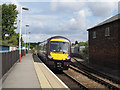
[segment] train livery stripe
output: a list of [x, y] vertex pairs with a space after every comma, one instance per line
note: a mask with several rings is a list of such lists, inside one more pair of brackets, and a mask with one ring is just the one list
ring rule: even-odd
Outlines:
[[68, 40], [62, 39], [52, 39], [49, 41], [57, 41], [66, 42], [70, 42]]

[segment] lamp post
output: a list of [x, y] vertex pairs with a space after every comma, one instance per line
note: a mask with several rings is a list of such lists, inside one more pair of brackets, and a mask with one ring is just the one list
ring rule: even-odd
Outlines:
[[27, 37], [26, 32], [26, 27], [25, 30], [25, 45], [24, 56], [26, 56], [26, 46], [27, 48], [26, 43], [26, 35]]
[[[29, 25], [24, 25], [26, 26], [25, 33], [26, 31], [25, 35], [26, 33], [26, 40], [27, 38], [27, 31], [26, 30], [28, 26], [29, 28]], [[27, 55], [28, 53], [28, 46], [27, 39], [25, 45], [27, 48]]]
[[19, 27], [20, 27], [19, 30], [19, 62], [21, 62], [21, 36], [22, 24], [22, 8], [24, 10], [28, 10], [30, 9], [26, 8], [20, 6], [20, 14]]
[[32, 32], [29, 32], [29, 51], [30, 49], [30, 33]]

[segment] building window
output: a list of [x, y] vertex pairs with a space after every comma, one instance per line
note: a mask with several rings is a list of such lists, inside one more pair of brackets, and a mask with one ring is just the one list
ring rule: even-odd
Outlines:
[[96, 38], [96, 31], [94, 31], [93, 34], [93, 39]]
[[110, 28], [108, 26], [105, 30], [105, 36], [110, 36]]

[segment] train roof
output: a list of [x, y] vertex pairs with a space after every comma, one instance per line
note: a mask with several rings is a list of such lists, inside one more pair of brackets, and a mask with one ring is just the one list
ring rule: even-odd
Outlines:
[[55, 37], [48, 38], [48, 39], [41, 42], [40, 44], [51, 40], [51, 39], [60, 38], [68, 40], [70, 43], [71, 41], [65, 37], [61, 36], [53, 36]]
[[65, 37], [61, 36], [56, 36], [52, 37], [46, 40], [48, 40], [48, 41], [54, 38], [62, 38], [68, 40], [70, 43], [70, 40]]

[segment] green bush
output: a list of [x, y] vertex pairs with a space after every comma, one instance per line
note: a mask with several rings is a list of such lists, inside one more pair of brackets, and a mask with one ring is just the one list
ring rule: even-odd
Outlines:
[[89, 51], [88, 46], [88, 42], [85, 43], [85, 47], [81, 52], [80, 50], [80, 55], [84, 58], [82, 59], [88, 60], [88, 55]]
[[3, 41], [0, 41], [2, 45], [8, 45], [8, 42], [1, 40]]

